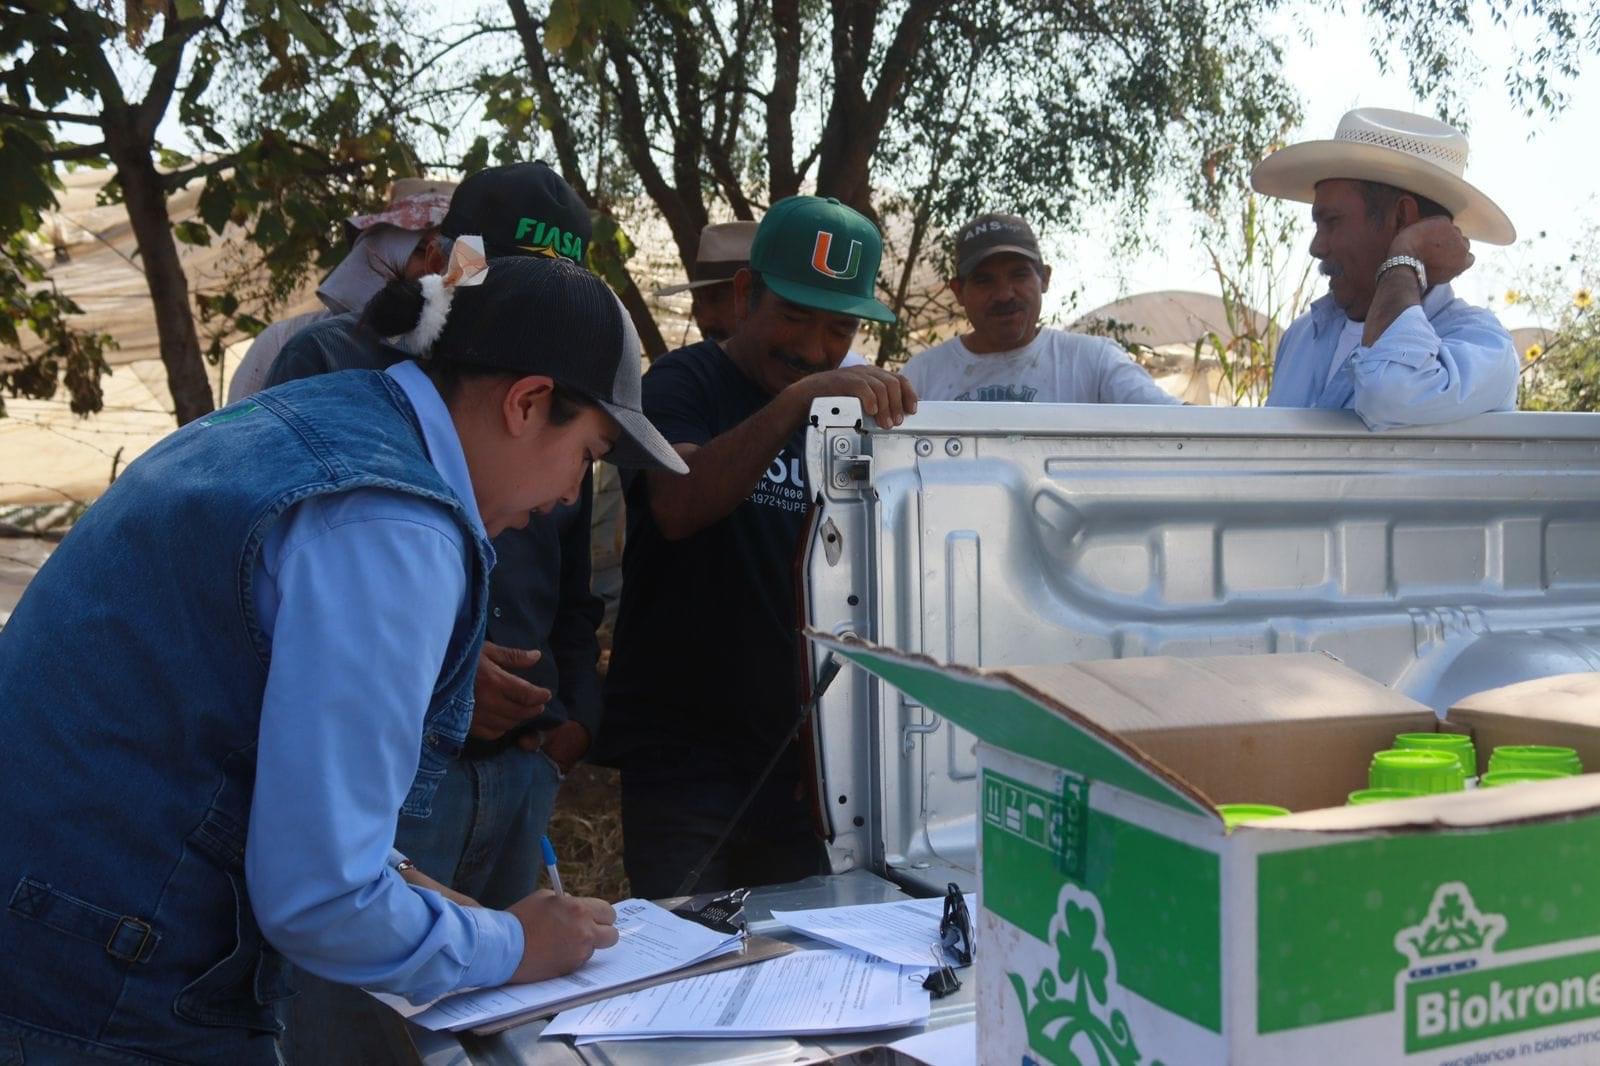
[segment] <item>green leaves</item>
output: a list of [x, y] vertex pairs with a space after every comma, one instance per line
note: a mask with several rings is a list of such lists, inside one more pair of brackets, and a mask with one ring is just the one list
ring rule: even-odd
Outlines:
[[39, 212], [55, 205], [55, 179], [48, 162], [49, 138], [38, 126], [0, 125], [0, 240], [5, 240], [37, 225]]
[[52, 286], [38, 286], [45, 275], [43, 267], [29, 252], [22, 234], [15, 234], [0, 241], [0, 347], [10, 349], [0, 364], [0, 417], [5, 416], [4, 394], [43, 399], [53, 397], [63, 382], [69, 391], [71, 411], [83, 416], [101, 409], [103, 400], [99, 382], [101, 374], [108, 372], [103, 353], [116, 345], [108, 335], [73, 328], [69, 317], [81, 313], [81, 308]]
[[[0, 115], [0, 241], [23, 241], [53, 202], [56, 166], [101, 164], [96, 132], [117, 143], [119, 167], [155, 167], [171, 186], [204, 178], [196, 216], [166, 219], [177, 246], [220, 246], [222, 280], [202, 279], [219, 291], [204, 292], [191, 280], [197, 323], [161, 326], [161, 347], [184, 358], [256, 331], [342, 246], [339, 218], [380, 205], [394, 175], [417, 171], [410, 108], [422, 93], [413, 64], [414, 43], [397, 29], [408, 13], [406, 0], [241, 0], [226, 4], [196, 0], [46, 0], [11, 8], [0, 22], [0, 102], [23, 108], [66, 111], [95, 120], [90, 127]], [[28, 359], [1, 353], [0, 388], [51, 389], [66, 381], [78, 406], [92, 406], [99, 349], [92, 337], [73, 332], [67, 304], [53, 302], [42, 267], [22, 254], [0, 257], [0, 342], [27, 345]], [[174, 388], [179, 410], [193, 413], [211, 403], [206, 391]], [[100, 203], [122, 203], [122, 173], [100, 192]], [[69, 133], [91, 143], [81, 148], [63, 139]], [[97, 56], [115, 56], [112, 71]], [[149, 213], [148, 197], [132, 207]]]
[[581, 20], [578, 0], [552, 0], [549, 13], [545, 21], [544, 40], [545, 48], [552, 52], [561, 52], [572, 46], [577, 39]]
[[210, 232], [205, 224], [199, 221], [191, 220], [184, 220], [174, 224], [173, 229], [174, 235], [178, 241], [194, 246], [208, 246], [211, 242]]
[[593, 236], [586, 257], [586, 265], [616, 290], [623, 290], [631, 281], [626, 264], [636, 250], [633, 242], [615, 218], [606, 213], [596, 213], [593, 218]]
[[551, 0], [544, 24], [543, 46], [553, 54], [583, 50], [592, 50], [600, 36], [607, 31], [627, 31], [633, 23], [636, 11], [634, 0]]
[[339, 54], [341, 50], [337, 42], [315, 23], [296, 0], [279, 0], [279, 16], [291, 34], [313, 54], [322, 58], [330, 58]]

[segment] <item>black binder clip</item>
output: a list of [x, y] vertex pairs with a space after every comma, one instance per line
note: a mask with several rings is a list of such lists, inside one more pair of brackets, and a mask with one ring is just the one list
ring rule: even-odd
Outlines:
[[972, 923], [964, 896], [958, 884], [949, 881], [939, 930], [942, 947], [956, 966], [964, 968], [972, 965], [974, 956]]
[[727, 934], [746, 933], [746, 925], [743, 909], [750, 892], [747, 887], [715, 896], [707, 901], [704, 897], [696, 897], [675, 908], [672, 913], [695, 922], [715, 931]]
[[933, 999], [940, 999], [960, 989], [961, 983], [952, 967], [946, 962], [941, 945], [933, 944], [930, 949], [935, 965], [923, 982], [922, 987], [930, 992]]

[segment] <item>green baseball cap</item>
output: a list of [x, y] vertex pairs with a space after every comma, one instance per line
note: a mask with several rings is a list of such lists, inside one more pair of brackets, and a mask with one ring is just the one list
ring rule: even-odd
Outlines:
[[882, 249], [881, 235], [869, 219], [835, 199], [794, 195], [772, 205], [758, 227], [750, 253], [750, 268], [762, 275], [768, 287], [781, 298], [804, 307], [883, 322], [894, 322], [894, 314], [874, 296]]

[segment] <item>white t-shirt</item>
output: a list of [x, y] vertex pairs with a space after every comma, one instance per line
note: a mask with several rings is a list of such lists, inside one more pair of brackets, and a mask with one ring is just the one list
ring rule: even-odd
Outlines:
[[1360, 343], [1364, 334], [1365, 322], [1347, 318], [1332, 356], [1324, 384], [1324, 388], [1333, 381], [1335, 375], [1344, 364]]
[[1155, 404], [1173, 405], [1181, 402], [1161, 389], [1122, 347], [1106, 338], [1045, 328], [1027, 345], [1013, 351], [981, 355], [972, 353], [958, 336], [914, 356], [902, 370], [921, 400], [1013, 402]]

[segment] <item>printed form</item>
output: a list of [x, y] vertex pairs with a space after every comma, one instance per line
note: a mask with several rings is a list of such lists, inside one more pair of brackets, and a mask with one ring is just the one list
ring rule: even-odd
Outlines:
[[[933, 949], [940, 941], [939, 924], [943, 914], [943, 897], [796, 911], [772, 911], [772, 917], [788, 927], [815, 939], [840, 947], [866, 952], [886, 961], [930, 970], [934, 960]], [[965, 897], [969, 914], [977, 915], [976, 896], [970, 893]]]
[[619, 944], [596, 952], [588, 962], [569, 975], [540, 982], [458, 992], [419, 1007], [393, 995], [372, 993], [415, 1023], [431, 1030], [461, 1030], [561, 1003], [670, 972], [741, 948], [740, 934], [726, 935], [679, 917], [650, 902], [632, 899], [615, 904]]
[[823, 949], [798, 952], [747, 967], [686, 979], [619, 996], [561, 1013], [544, 1029], [545, 1036], [570, 1035], [581, 1045], [603, 1041], [682, 1037], [744, 1037], [855, 1032], [927, 1024], [930, 996], [920, 983], [927, 967], [918, 970], [884, 962], [858, 952]]

